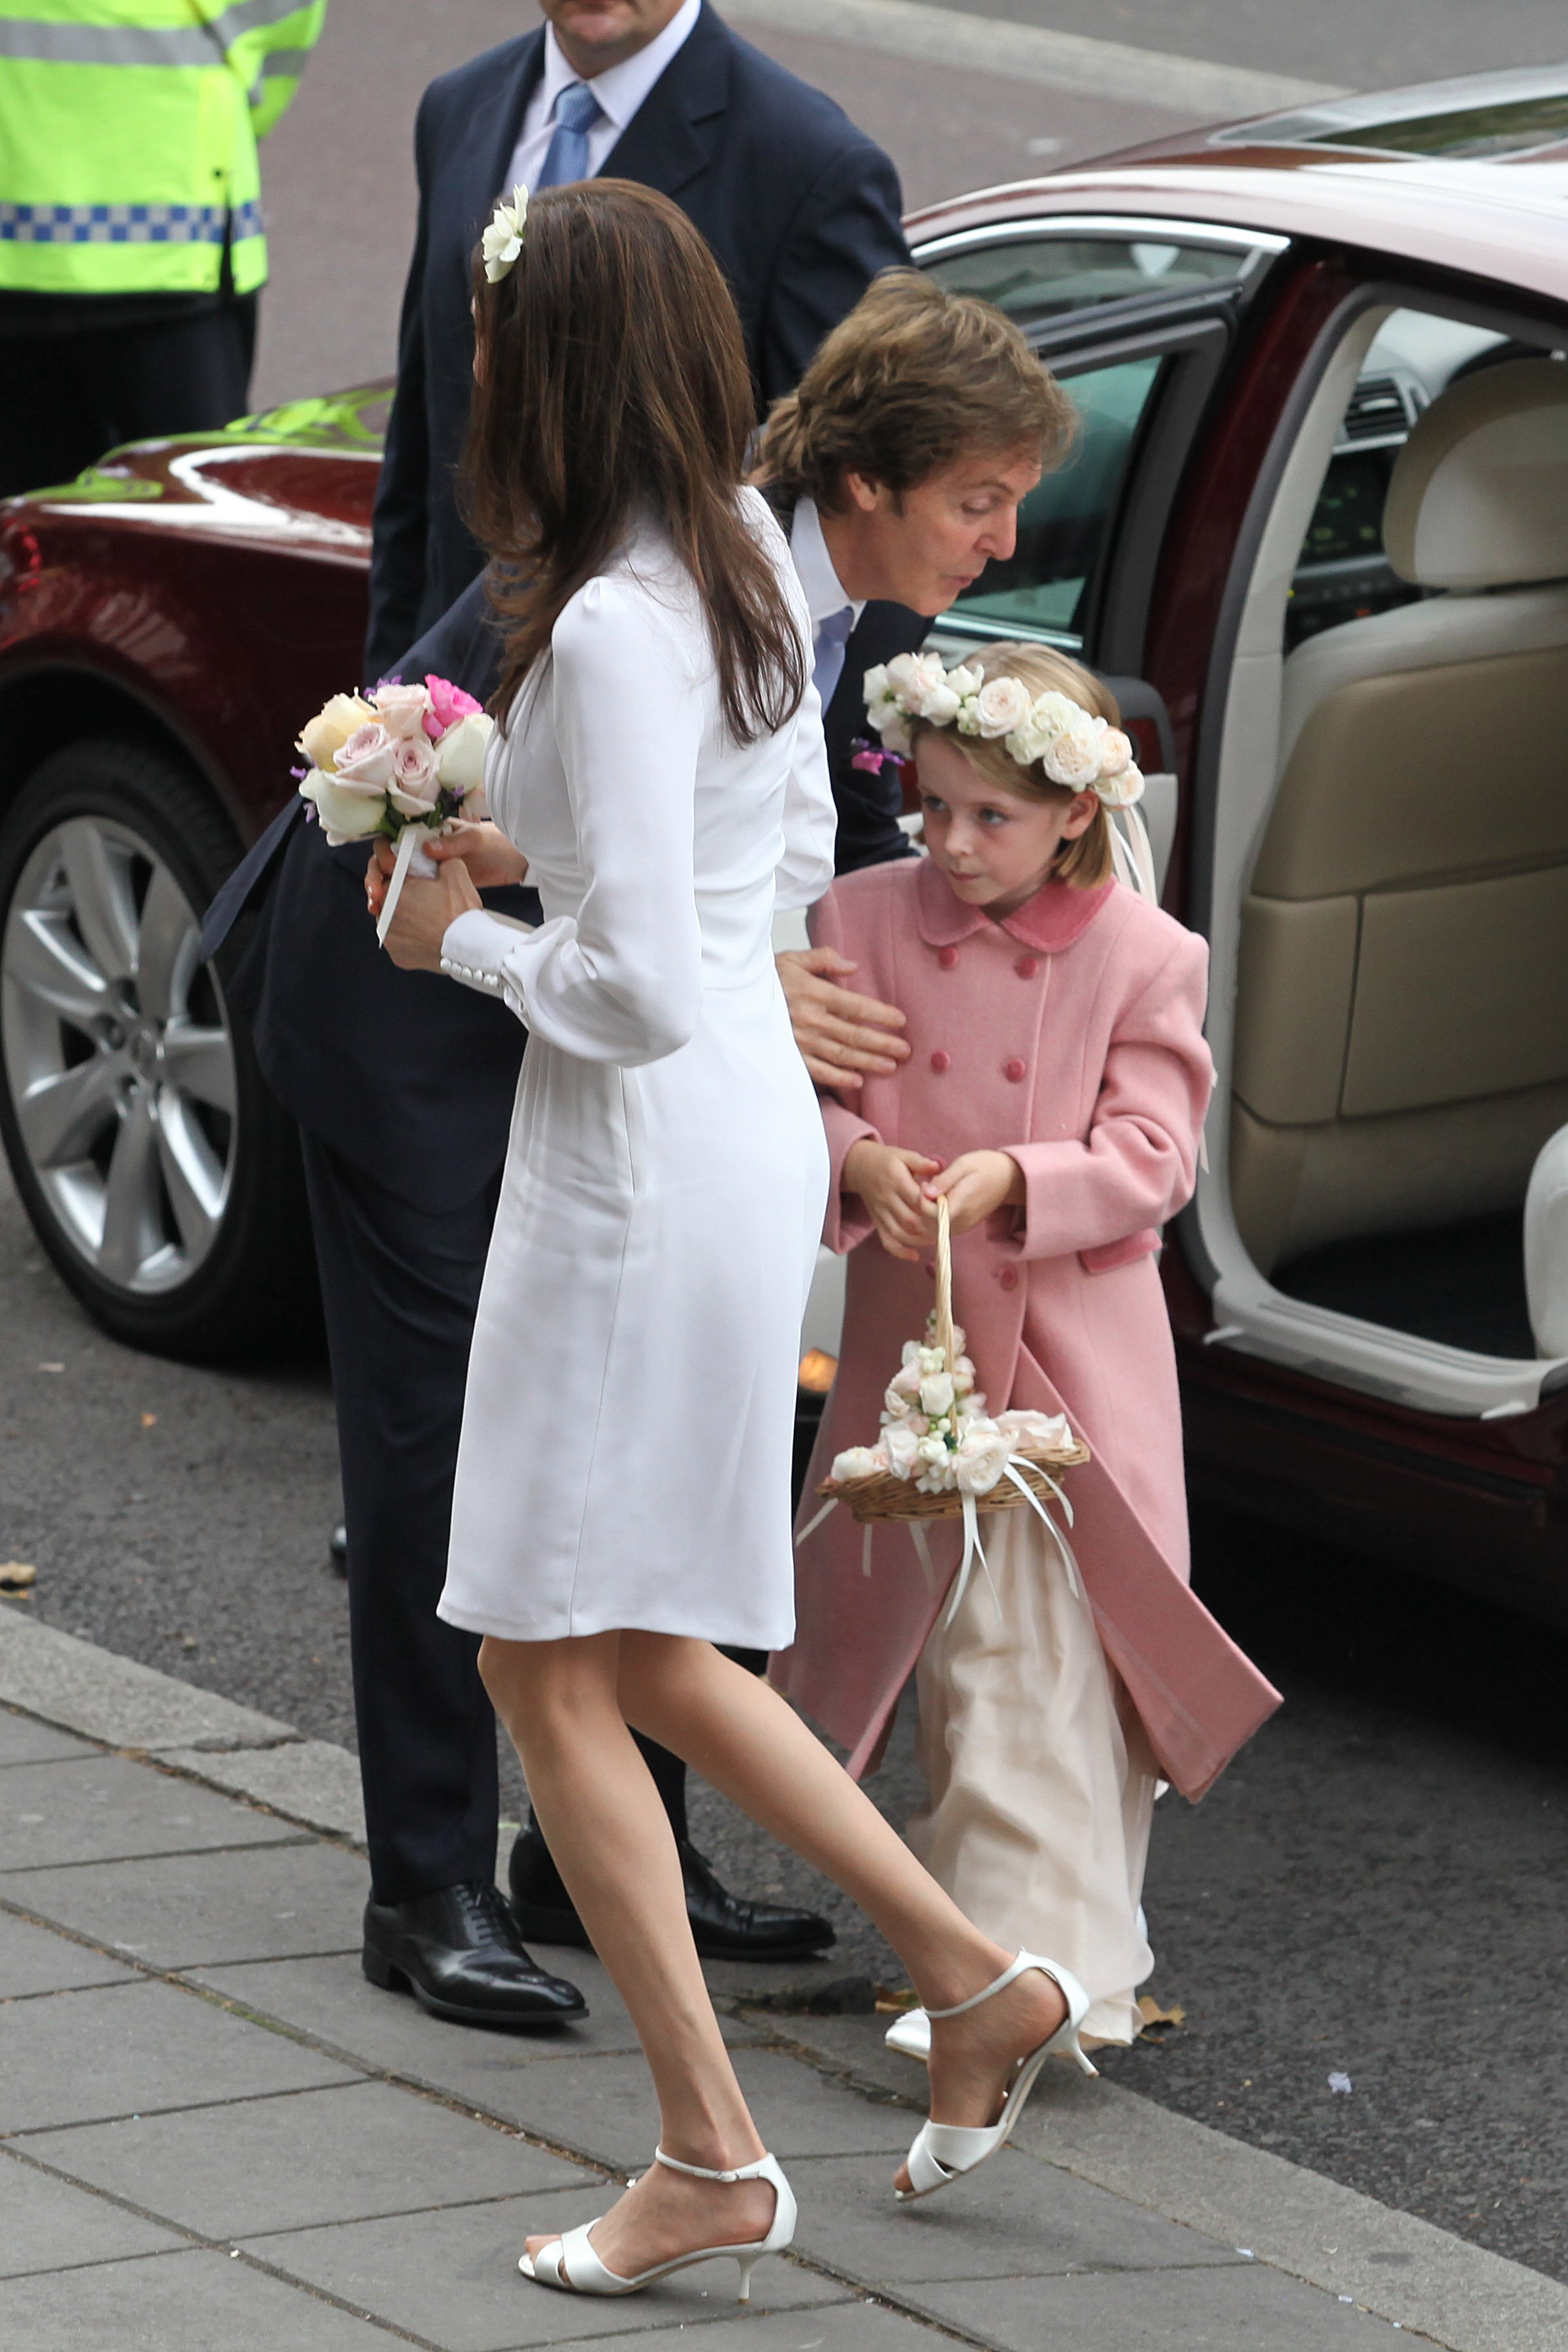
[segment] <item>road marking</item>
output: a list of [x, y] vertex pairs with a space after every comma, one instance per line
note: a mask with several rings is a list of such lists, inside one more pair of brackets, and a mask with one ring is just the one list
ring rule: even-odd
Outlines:
[[734, 24], [837, 41], [952, 69], [966, 69], [1093, 97], [1160, 108], [1201, 121], [1216, 121], [1338, 98], [1346, 93], [1334, 87], [966, 13], [919, 0], [725, 0], [724, 14]]

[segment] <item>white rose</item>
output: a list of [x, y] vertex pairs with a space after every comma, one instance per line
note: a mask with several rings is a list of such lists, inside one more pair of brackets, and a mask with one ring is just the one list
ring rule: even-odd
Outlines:
[[892, 1380], [888, 1393], [889, 1397], [896, 1395], [900, 1401], [898, 1411], [907, 1410], [909, 1403], [919, 1393], [921, 1373], [917, 1355], [916, 1360], [907, 1360]]
[[1106, 806], [1116, 809], [1131, 807], [1143, 795], [1144, 779], [1137, 765], [1130, 763], [1111, 776], [1101, 778], [1096, 787], [1099, 797]]
[[1046, 748], [1041, 757], [1046, 775], [1058, 784], [1082, 790], [1093, 784], [1100, 771], [1100, 740], [1091, 721], [1082, 717], [1074, 725], [1060, 731]]
[[872, 711], [876, 706], [890, 698], [887, 664], [877, 664], [865, 672], [862, 683], [863, 698], [868, 711]]
[[1029, 1445], [1044, 1450], [1069, 1449], [1073, 1443], [1070, 1426], [1065, 1416], [1048, 1416], [1037, 1411], [1010, 1409], [997, 1416], [997, 1426], [1015, 1446]]
[[929, 1415], [934, 1417], [945, 1414], [951, 1411], [954, 1401], [954, 1383], [952, 1376], [943, 1370], [926, 1375], [921, 1381], [920, 1390], [921, 1408]]
[[300, 794], [317, 808], [329, 845], [334, 847], [373, 836], [380, 830], [385, 809], [385, 796], [344, 788], [324, 772], [314, 768], [300, 784]]
[[926, 689], [923, 704], [920, 715], [930, 724], [940, 727], [952, 723], [958, 716], [961, 707], [961, 697], [945, 679], [940, 684], [934, 684]]
[[932, 697], [945, 693], [945, 669], [939, 654], [901, 654], [888, 665], [889, 685], [907, 709], [916, 717], [930, 717], [929, 702]]
[[977, 1421], [966, 1431], [953, 1457], [953, 1478], [960, 1491], [976, 1495], [987, 1493], [1000, 1482], [1012, 1447], [1007, 1436], [994, 1423]]
[[1127, 735], [1120, 730], [1105, 725], [1100, 734], [1100, 774], [1107, 778], [1120, 773], [1132, 760], [1132, 746]]
[[1018, 677], [1004, 675], [986, 681], [979, 691], [974, 713], [977, 733], [985, 740], [996, 740], [1020, 727], [1029, 713], [1032, 698], [1027, 687]]
[[881, 1443], [888, 1458], [888, 1465], [894, 1475], [906, 1479], [913, 1475], [917, 1465], [917, 1448], [919, 1441], [914, 1432], [906, 1424], [896, 1424], [885, 1430]]
[[843, 1451], [835, 1457], [830, 1474], [833, 1480], [838, 1482], [849, 1481], [871, 1475], [888, 1468], [888, 1457], [881, 1448], [857, 1446]]
[[528, 202], [528, 190], [521, 185], [514, 188], [511, 205], [499, 204], [480, 240], [483, 263], [488, 282], [495, 283], [507, 275], [522, 252]]
[[468, 795], [483, 782], [486, 751], [494, 729], [494, 721], [487, 713], [468, 713], [447, 730], [435, 748], [436, 772], [442, 787]]
[[883, 1407], [883, 1420], [900, 1421], [907, 1417], [910, 1410], [909, 1396], [891, 1385], [884, 1391]]

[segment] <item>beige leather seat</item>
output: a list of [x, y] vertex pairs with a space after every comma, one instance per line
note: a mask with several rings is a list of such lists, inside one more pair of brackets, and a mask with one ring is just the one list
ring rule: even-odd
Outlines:
[[1446, 593], [1322, 633], [1285, 661], [1280, 783], [1242, 915], [1230, 1180], [1240, 1234], [1264, 1272], [1325, 1241], [1445, 1223], [1521, 1204], [1536, 1152], [1568, 1117], [1568, 363], [1525, 359], [1463, 379], [1423, 414], [1395, 464], [1384, 524], [1387, 556], [1402, 578]]

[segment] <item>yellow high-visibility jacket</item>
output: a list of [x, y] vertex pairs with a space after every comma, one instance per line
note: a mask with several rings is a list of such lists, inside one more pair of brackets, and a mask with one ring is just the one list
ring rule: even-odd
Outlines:
[[209, 293], [220, 288], [226, 248], [235, 292], [250, 292], [267, 278], [257, 142], [286, 110], [325, 18], [322, 0], [0, 0], [0, 289], [42, 294]]

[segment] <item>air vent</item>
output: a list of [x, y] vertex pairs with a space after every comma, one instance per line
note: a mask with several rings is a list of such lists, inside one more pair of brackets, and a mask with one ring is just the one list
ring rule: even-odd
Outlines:
[[1361, 381], [1347, 408], [1342, 429], [1342, 440], [1352, 444], [1405, 436], [1413, 420], [1399, 383], [1393, 375], [1373, 375]]

